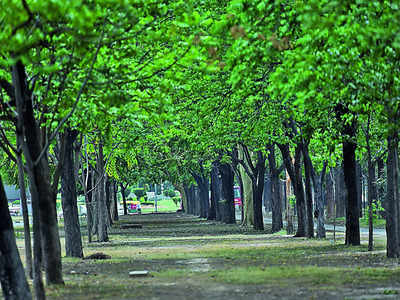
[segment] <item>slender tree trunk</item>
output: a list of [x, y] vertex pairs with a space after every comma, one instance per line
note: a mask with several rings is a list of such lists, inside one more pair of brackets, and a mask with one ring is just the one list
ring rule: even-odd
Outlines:
[[[344, 177], [346, 189], [346, 201], [347, 205], [346, 214], [346, 245], [360, 245], [359, 209], [359, 206], [357, 193], [356, 170], [356, 163], [355, 156], [356, 146], [355, 142], [346, 139], [343, 143], [343, 155]], [[349, 136], [354, 137], [353, 130]]]
[[103, 145], [101, 141], [99, 144], [99, 152], [97, 161], [96, 165], [98, 170], [99, 178], [98, 190], [97, 207], [98, 220], [97, 225], [97, 236], [99, 242], [106, 242], [110, 239], [108, 237], [107, 226], [107, 208], [105, 196], [105, 179], [104, 164]]
[[[33, 278], [32, 267], [32, 248], [31, 241], [30, 228], [28, 212], [27, 198], [26, 193], [26, 189], [24, 177], [24, 169], [22, 160], [21, 153], [16, 153], [17, 164], [18, 170], [18, 182], [20, 190], [21, 203], [22, 207], [22, 211], [24, 226], [24, 231], [25, 253], [25, 261], [27, 273], [31, 279]], [[19, 150], [21, 144], [17, 136], [17, 147]]]
[[363, 217], [362, 208], [362, 192], [363, 188], [362, 183], [362, 169], [360, 163], [356, 161], [356, 182], [357, 194], [357, 198], [359, 214], [359, 218], [361, 218]]
[[398, 225], [399, 227], [399, 216], [398, 203], [400, 199], [398, 197], [399, 194], [398, 189], [398, 152], [398, 137], [397, 133], [392, 133], [388, 138], [388, 147], [387, 170], [387, 196], [385, 202], [386, 227], [387, 243], [387, 257], [396, 258], [400, 257], [399, 232]]
[[126, 194], [126, 189], [122, 183], [120, 183], [121, 193], [121, 194], [123, 201], [123, 207], [124, 215], [127, 215], [128, 214], [127, 209], [126, 196], [125, 192]]
[[210, 173], [210, 182], [211, 180], [210, 188], [211, 192], [210, 203], [210, 208], [208, 214], [208, 220], [217, 220], [217, 201], [219, 201], [218, 192], [217, 193], [218, 185], [217, 187], [218, 181], [218, 170], [214, 162]]
[[326, 184], [326, 192], [327, 212], [327, 217], [329, 218], [333, 218], [334, 216], [335, 203], [334, 194], [333, 190], [334, 190], [333, 186], [333, 182], [331, 178], [332, 170], [330, 170], [330, 174], [329, 172], [327, 177]]
[[372, 251], [373, 249], [373, 205], [374, 201], [376, 204], [377, 196], [376, 184], [375, 169], [375, 164], [372, 160], [371, 153], [372, 152], [368, 151], [368, 204], [368, 218], [369, 232], [368, 247], [368, 251]]
[[109, 176], [106, 176], [105, 185], [105, 197], [107, 211], [106, 212], [107, 219], [106, 217], [107, 223], [107, 227], [110, 228], [113, 222], [112, 219], [111, 215], [111, 211], [112, 205], [111, 207], [112, 200], [112, 196], [111, 183], [108, 177]]
[[320, 174], [316, 176], [315, 181], [315, 201], [316, 205], [317, 225], [317, 238], [321, 239], [326, 237], [325, 222], [324, 196], [324, 191], [323, 184], [326, 172], [327, 163], [325, 161], [323, 168], [323, 169]]
[[226, 224], [234, 224], [236, 221], [235, 215], [234, 198], [234, 176], [233, 171], [230, 165], [225, 163], [219, 165], [219, 173], [221, 176], [221, 188], [222, 186], [221, 195], [221, 199], [219, 202], [219, 206], [222, 217], [222, 222]]
[[61, 248], [58, 229], [58, 223], [56, 209], [55, 193], [52, 189], [50, 182], [50, 171], [46, 155], [42, 155], [40, 159], [39, 158], [43, 149], [41, 142], [41, 135], [35, 118], [30, 94], [27, 83], [25, 69], [22, 63], [19, 61], [12, 68], [13, 85], [15, 89], [16, 108], [17, 106], [19, 128], [22, 129], [22, 133], [25, 137], [23, 149], [24, 155], [31, 173], [30, 179], [31, 183], [37, 190], [39, 196], [34, 200], [39, 201], [39, 209], [40, 227], [44, 254], [46, 274], [46, 280], [48, 284], [63, 284], [62, 274], [61, 253]]
[[305, 205], [304, 191], [301, 172], [301, 158], [302, 148], [301, 144], [296, 146], [294, 162], [293, 163], [291, 158], [288, 144], [282, 145], [278, 145], [281, 151], [284, 164], [291, 180], [291, 183], [293, 187], [294, 194], [296, 198], [296, 206], [297, 210], [298, 224], [297, 231], [295, 237], [306, 237], [306, 223], [305, 214], [306, 216]]
[[65, 143], [65, 154], [61, 176], [62, 206], [64, 219], [65, 239], [66, 256], [73, 257], [83, 257], [82, 242], [78, 211], [77, 202], [77, 197], [75, 175], [74, 150], [73, 145], [79, 132], [67, 128], [64, 133]]
[[119, 220], [118, 207], [118, 196], [117, 198], [118, 192], [118, 186], [114, 180], [113, 183], [113, 201], [114, 199], [113, 203], [114, 207], [113, 212], [113, 221], [115, 222]]
[[1, 177], [0, 178], [0, 281], [4, 297], [7, 300], [19, 300], [32, 299], [32, 297], [19, 254], [15, 238], [15, 235], [11, 218], [8, 207], [8, 203]]

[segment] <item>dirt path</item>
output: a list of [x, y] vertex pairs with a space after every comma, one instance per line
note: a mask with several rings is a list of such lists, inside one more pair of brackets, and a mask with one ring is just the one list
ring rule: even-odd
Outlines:
[[[384, 251], [384, 243], [381, 239], [376, 242], [377, 249], [373, 252], [366, 252], [366, 240], [361, 247], [350, 248], [333, 242], [329, 237], [325, 240], [310, 240], [282, 235], [261, 233], [235, 225], [225, 225], [181, 214], [152, 214], [123, 217], [112, 229], [109, 243], [101, 243], [85, 244], [85, 256], [99, 251], [111, 256], [109, 260], [81, 260], [65, 258], [63, 264], [66, 287], [53, 287], [48, 290], [49, 299], [239, 299], [400, 299], [400, 270], [397, 260], [386, 259]], [[129, 271], [148, 270], [152, 276], [140, 278], [129, 278]], [[141, 224], [142, 228], [123, 229], [128, 224]]]

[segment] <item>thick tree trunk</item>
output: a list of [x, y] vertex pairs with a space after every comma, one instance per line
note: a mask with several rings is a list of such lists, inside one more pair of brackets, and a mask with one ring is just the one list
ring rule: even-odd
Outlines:
[[211, 192], [210, 203], [210, 207], [208, 215], [208, 219], [211, 220], [217, 220], [217, 215], [218, 213], [218, 218], [220, 214], [219, 211], [217, 214], [218, 207], [219, 209], [218, 202], [220, 200], [218, 190], [218, 169], [214, 162], [210, 173], [210, 182], [211, 180], [210, 188]]
[[201, 174], [193, 174], [193, 176], [198, 186], [199, 192], [199, 197], [198, 201], [199, 207], [199, 216], [202, 218], [207, 218], [208, 216], [209, 204], [209, 186], [208, 177]]
[[271, 212], [272, 210], [272, 179], [271, 170], [270, 172], [266, 174], [264, 181], [263, 198], [263, 204], [266, 212]]
[[236, 221], [235, 217], [234, 198], [234, 176], [233, 171], [230, 165], [225, 163], [219, 165], [219, 173], [221, 177], [221, 198], [219, 202], [219, 206], [222, 217], [221, 221], [226, 224], [234, 224]]
[[[22, 160], [21, 153], [17, 153], [16, 157], [17, 161], [18, 173], [18, 186], [19, 184], [21, 202], [23, 219], [24, 225], [24, 231], [25, 253], [25, 261], [27, 273], [28, 273], [30, 278], [33, 278], [32, 267], [32, 250], [31, 239], [29, 219], [28, 212], [27, 198], [26, 193], [26, 189], [24, 177], [24, 169]], [[20, 148], [21, 142], [19, 141], [21, 137], [17, 137], [17, 148]]]
[[0, 281], [4, 297], [7, 300], [21, 300], [32, 299], [32, 297], [19, 254], [17, 246], [11, 217], [9, 211], [7, 198], [4, 189], [2, 180], [0, 176]]
[[39, 201], [39, 208], [40, 228], [42, 240], [42, 245], [44, 254], [46, 274], [46, 280], [48, 284], [63, 284], [62, 274], [61, 253], [61, 248], [58, 229], [58, 225], [56, 209], [55, 193], [52, 189], [50, 182], [50, 171], [46, 155], [42, 155], [40, 159], [39, 158], [43, 150], [41, 143], [41, 136], [34, 114], [31, 97], [27, 83], [24, 65], [19, 61], [13, 67], [12, 75], [13, 79], [13, 85], [15, 89], [15, 96], [18, 115], [18, 121], [25, 137], [23, 148], [24, 154], [30, 174], [30, 183], [37, 191], [39, 197], [31, 201]]
[[[360, 245], [359, 210], [359, 206], [357, 192], [356, 169], [356, 163], [355, 156], [356, 146], [355, 142], [349, 140], [343, 141], [343, 155], [344, 177], [346, 189], [346, 245]], [[349, 135], [354, 137], [354, 134]]]
[[66, 256], [71, 257], [83, 257], [82, 242], [77, 203], [77, 197], [75, 176], [74, 151], [73, 145], [77, 136], [78, 132], [67, 128], [64, 133], [65, 145], [65, 154], [61, 177], [61, 184], [62, 206], [64, 219], [65, 239]]
[[110, 239], [108, 237], [107, 224], [107, 208], [105, 196], [105, 181], [104, 162], [103, 147], [102, 142], [100, 142], [98, 152], [98, 158], [96, 163], [99, 176], [98, 180], [99, 180], [97, 188], [97, 206], [96, 204], [97, 212], [97, 232], [98, 242], [106, 242]]
[[392, 133], [388, 138], [388, 147], [387, 170], [387, 196], [385, 202], [386, 227], [387, 243], [387, 256], [393, 258], [400, 257], [399, 220], [399, 191], [398, 170], [399, 166], [398, 161], [398, 137], [397, 133]]
[[[305, 151], [304, 151], [304, 158], [305, 182], [306, 206], [307, 231], [306, 229], [308, 239], [309, 238], [313, 238], [314, 237], [313, 206], [312, 190], [311, 181], [311, 175], [312, 177], [311, 170], [311, 162], [310, 158], [305, 156], [309, 153]], [[306, 145], [303, 146], [306, 147]]]

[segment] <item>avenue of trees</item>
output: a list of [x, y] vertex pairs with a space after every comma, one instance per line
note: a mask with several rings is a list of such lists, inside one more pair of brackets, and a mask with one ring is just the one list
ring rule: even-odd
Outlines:
[[[33, 278], [35, 299], [45, 299], [43, 270], [46, 284], [63, 284], [60, 240], [56, 208], [57, 193], [61, 195], [65, 230], [65, 251], [67, 256], [84, 257], [76, 197], [83, 194], [87, 208], [88, 242], [107, 242], [109, 229], [118, 218], [118, 192], [125, 203], [128, 186], [139, 181], [158, 183], [168, 180], [181, 193], [183, 210], [187, 213], [226, 223], [235, 223], [234, 185], [239, 186], [243, 201], [241, 225], [264, 231], [263, 202], [272, 213], [272, 232], [281, 231], [286, 219], [288, 232], [294, 224], [296, 237], [325, 238], [325, 218], [345, 217], [345, 244], [352, 246], [360, 245], [360, 217], [366, 212], [370, 230], [369, 250], [373, 250], [373, 219], [377, 214], [386, 220], [387, 257], [400, 257], [399, 131], [400, 127], [400, 5], [391, 1], [263, 0], [146, 1], [99, 0], [95, 1], [74, 0], [68, 1], [0, 0], [0, 281], [6, 299], [32, 299], [26, 276]], [[25, 246], [25, 271], [19, 256], [3, 186], [5, 182], [20, 187], [22, 206], [26, 208], [26, 192], [29, 188], [32, 204], [32, 225], [24, 208]], [[30, 226], [34, 234], [31, 242]]]

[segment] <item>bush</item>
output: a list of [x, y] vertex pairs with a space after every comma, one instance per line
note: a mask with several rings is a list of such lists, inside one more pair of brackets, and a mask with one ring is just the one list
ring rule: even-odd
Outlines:
[[172, 199], [176, 206], [178, 206], [178, 204], [181, 200], [180, 196], [176, 196], [172, 197]]
[[164, 193], [165, 196], [170, 197], [172, 198], [176, 196], [176, 192], [172, 189], [167, 189], [169, 190], [165, 190]]
[[133, 192], [139, 200], [142, 197], [146, 196], [146, 192], [144, 188], [135, 188], [134, 187]]

